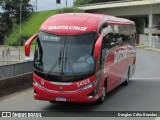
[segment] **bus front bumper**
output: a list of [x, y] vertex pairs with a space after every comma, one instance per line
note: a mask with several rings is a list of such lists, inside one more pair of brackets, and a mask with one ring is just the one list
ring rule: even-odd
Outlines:
[[43, 88], [39, 88], [41, 87], [34, 85], [36, 84], [33, 84], [34, 88], [34, 98], [38, 100], [42, 100], [59, 102], [70, 102], [85, 103], [91, 103], [96, 101], [99, 97], [98, 95], [94, 95], [93, 97], [93, 92], [95, 92], [95, 86], [92, 87], [88, 89], [84, 90], [72, 91], [73, 92], [69, 91], [59, 91], [47, 90]]

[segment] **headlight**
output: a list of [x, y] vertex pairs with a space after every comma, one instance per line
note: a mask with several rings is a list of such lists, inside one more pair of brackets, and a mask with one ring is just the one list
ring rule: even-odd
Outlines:
[[79, 90], [84, 90], [88, 89], [92, 87], [96, 84], [97, 84], [98, 79], [95, 80], [91, 83], [86, 86], [85, 86]]
[[35, 86], [40, 87], [38, 88], [43, 88], [43, 86], [42, 86], [34, 80], [33, 82]]

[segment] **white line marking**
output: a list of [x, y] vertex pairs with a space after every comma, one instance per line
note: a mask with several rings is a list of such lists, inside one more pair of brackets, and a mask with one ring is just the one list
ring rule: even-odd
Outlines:
[[130, 78], [130, 80], [160, 80], [160, 78], [156, 78], [152, 77], [154, 78]]
[[29, 93], [33, 92], [33, 90], [29, 90], [31, 91], [28, 91], [24, 93], [22, 93], [13, 97], [11, 97], [1, 101], [1, 102], [5, 102], [11, 100], [12, 100], [21, 96], [23, 96]]

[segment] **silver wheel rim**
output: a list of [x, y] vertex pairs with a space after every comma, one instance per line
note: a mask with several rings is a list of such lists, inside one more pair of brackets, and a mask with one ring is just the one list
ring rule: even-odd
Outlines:
[[129, 81], [129, 72], [128, 70], [127, 79], [127, 84]]
[[106, 95], [106, 88], [104, 86], [102, 89], [102, 100], [104, 100]]
[[127, 84], [129, 82], [129, 78], [127, 74]]

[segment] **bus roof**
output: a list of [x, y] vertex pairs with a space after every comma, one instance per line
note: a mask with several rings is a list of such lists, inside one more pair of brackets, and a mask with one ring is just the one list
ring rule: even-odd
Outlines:
[[127, 19], [115, 17], [116, 16], [105, 15], [99, 14], [81, 13], [62, 13], [64, 14], [60, 14], [54, 15], [47, 19], [42, 25], [40, 29], [47, 32], [55, 34], [64, 35], [70, 35], [81, 34], [88, 33], [93, 31], [97, 31], [98, 32], [100, 28], [100, 26], [104, 24], [104, 23], [118, 25], [135, 25], [135, 23], [134, 22]]

